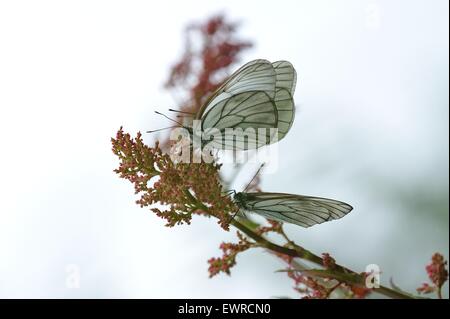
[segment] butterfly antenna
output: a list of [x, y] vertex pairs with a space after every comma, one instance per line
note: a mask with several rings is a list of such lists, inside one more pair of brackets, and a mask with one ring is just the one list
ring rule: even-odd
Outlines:
[[146, 133], [152, 133], [168, 129], [175, 128], [178, 126], [170, 126], [172, 127], [167, 127], [159, 129], [146, 131]]
[[227, 191], [223, 191], [223, 193], [228, 195], [236, 191], [234, 190], [225, 190]]
[[261, 163], [261, 165], [253, 177], [244, 189], [244, 192], [248, 189], [251, 184], [258, 175], [265, 164], [264, 162], [262, 165]]
[[162, 116], [171, 121], [176, 123], [182, 127], [184, 126], [179, 122], [175, 120], [160, 112], [156, 111], [155, 112], [155, 113]]
[[191, 116], [195, 114], [194, 113], [183, 111], [176, 110], [172, 109], [169, 109], [169, 111], [179, 113], [191, 115]]
[[239, 212], [240, 209], [238, 208], [232, 215], [228, 223], [229, 224], [231, 223]]

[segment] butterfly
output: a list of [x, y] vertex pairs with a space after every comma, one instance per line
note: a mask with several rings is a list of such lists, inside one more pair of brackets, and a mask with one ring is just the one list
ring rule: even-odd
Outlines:
[[258, 192], [239, 192], [234, 194], [234, 201], [239, 208], [244, 213], [255, 213], [272, 220], [290, 223], [304, 227], [308, 227], [325, 222], [342, 218], [354, 208], [346, 203], [331, 199], [317, 197], [297, 195], [282, 193]]
[[[210, 96], [195, 115], [192, 118], [200, 122], [200, 133], [196, 133], [192, 127], [187, 127], [191, 136], [201, 139], [202, 145], [207, 143], [210, 147], [219, 149], [234, 150], [238, 149], [242, 150], [253, 149], [281, 140], [289, 131], [294, 120], [295, 112], [295, 107], [293, 99], [297, 78], [296, 71], [290, 62], [286, 61], [269, 62], [263, 59], [258, 59], [247, 63], [236, 71]], [[233, 134], [229, 135], [229, 129], [235, 129]], [[210, 138], [205, 138], [205, 133]]]

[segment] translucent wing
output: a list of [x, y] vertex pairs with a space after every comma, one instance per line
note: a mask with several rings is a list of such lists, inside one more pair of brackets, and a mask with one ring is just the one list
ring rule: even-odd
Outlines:
[[304, 227], [308, 227], [325, 222], [341, 218], [350, 212], [353, 208], [348, 204], [336, 200], [323, 198], [297, 195], [278, 193], [269, 193], [262, 192], [258, 193], [238, 193], [238, 200], [236, 202], [241, 209], [245, 212], [249, 212], [258, 214], [270, 219], [295, 224]]
[[[218, 129], [218, 138], [214, 136], [214, 141], [208, 145], [214, 148], [229, 149], [237, 149], [244, 150], [257, 148], [270, 143], [271, 133], [270, 128], [276, 128], [278, 120], [276, 108], [274, 102], [266, 92], [262, 91], [250, 91], [236, 94], [229, 98], [221, 101], [206, 112], [202, 119], [202, 131], [206, 132], [210, 129]], [[263, 129], [264, 136], [258, 135], [258, 129]], [[230, 135], [228, 129], [232, 129], [235, 134]]]
[[294, 120], [295, 114], [295, 108], [293, 99], [291, 95], [287, 89], [283, 88], [277, 88], [275, 97], [274, 102], [276, 106], [278, 118], [277, 124], [278, 132], [278, 141], [285, 137], [292, 125]]
[[[228, 80], [212, 95], [197, 114], [196, 118], [201, 120], [203, 132], [213, 128], [219, 129], [213, 142], [207, 144], [214, 148], [247, 150], [256, 148], [281, 140], [286, 135], [293, 123], [295, 110], [292, 93], [295, 89], [296, 79], [296, 73], [291, 63], [285, 61], [271, 62], [261, 59], [252, 61], [246, 64], [230, 76]], [[246, 131], [244, 135], [228, 136], [222, 136], [219, 143], [217, 138], [220, 134], [225, 135], [225, 128], [249, 130], [253, 128], [253, 132]], [[278, 135], [269, 129], [278, 128]], [[266, 129], [265, 131], [258, 134], [258, 129]], [[245, 139], [247, 144], [243, 145]]]
[[204, 114], [219, 103], [239, 93], [251, 91], [264, 91], [272, 100], [275, 96], [276, 71], [270, 62], [262, 59], [258, 59], [247, 63], [231, 75], [216, 91], [205, 103], [196, 116], [197, 119], [202, 119]]
[[271, 63], [274, 69], [276, 74], [276, 88], [283, 88], [287, 89], [292, 96], [294, 95], [297, 78], [296, 72], [294, 68], [290, 62], [286, 61], [278, 61]]
[[278, 113], [278, 140], [283, 139], [290, 129], [294, 120], [295, 114], [295, 107], [293, 99], [297, 78], [296, 71], [290, 62], [286, 61], [279, 61], [272, 63], [276, 74], [276, 87], [275, 102]]

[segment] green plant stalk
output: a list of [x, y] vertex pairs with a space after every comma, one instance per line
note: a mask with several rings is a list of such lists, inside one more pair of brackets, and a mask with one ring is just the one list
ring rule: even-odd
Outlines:
[[[301, 258], [322, 266], [323, 264], [323, 259], [311, 252], [301, 247], [296, 246], [296, 249], [292, 249], [275, 244], [250, 229], [238, 221], [234, 219], [230, 223], [256, 242], [260, 246], [275, 252], [287, 255], [293, 257]], [[403, 293], [381, 285], [379, 288], [374, 288], [374, 291], [390, 298], [397, 299], [412, 299], [412, 296]], [[335, 264], [333, 271], [337, 271], [338, 273], [349, 274], [360, 277], [360, 281], [363, 286], [365, 280], [363, 276], [345, 267], [338, 264]], [[206, 206], [194, 196], [192, 194], [189, 190], [185, 190], [186, 195], [194, 206], [203, 211], [208, 212], [208, 207]]]
[[[234, 220], [230, 223], [241, 231], [254, 240], [260, 245], [265, 248], [273, 251], [293, 257], [301, 258], [322, 266], [323, 264], [323, 259], [311, 252], [305, 249], [296, 249], [296, 250], [277, 245], [269, 241], [265, 238], [259, 235], [239, 222]], [[384, 286], [380, 285], [380, 288], [374, 288], [374, 291], [381, 294], [391, 298], [398, 299], [411, 299], [412, 297]], [[362, 285], [364, 282], [364, 278], [362, 275], [355, 272], [343, 266], [336, 264], [333, 270], [342, 273], [355, 275], [360, 276]]]

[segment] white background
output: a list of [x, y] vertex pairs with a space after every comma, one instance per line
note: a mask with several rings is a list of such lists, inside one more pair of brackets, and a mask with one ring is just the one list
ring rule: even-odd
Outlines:
[[[196, 217], [191, 226], [166, 228], [163, 221], [134, 204], [133, 186], [111, 172], [119, 164], [111, 151], [110, 139], [121, 125], [130, 133], [161, 127], [167, 123], [152, 113], [176, 106], [173, 97], [161, 87], [171, 66], [183, 50], [183, 27], [193, 21], [203, 21], [212, 14], [225, 11], [231, 19], [242, 21], [241, 36], [255, 42], [255, 48], [246, 52], [243, 62], [256, 58], [291, 60], [297, 70], [299, 78], [295, 99], [299, 110], [293, 129], [279, 145], [280, 157], [278, 172], [262, 178], [265, 191], [279, 191], [336, 198], [351, 203], [356, 209], [344, 219], [305, 230], [295, 226], [287, 226], [288, 233], [301, 244], [317, 253], [329, 252], [341, 263], [362, 272], [371, 262], [381, 266], [383, 283], [387, 284], [392, 275], [397, 284], [411, 291], [427, 279], [424, 267], [436, 250], [448, 255], [448, 1], [374, 1], [165, 1], [0, 1], [0, 123], [1, 145], [0, 168], [0, 297], [114, 298], [215, 297], [234, 298], [249, 297], [296, 296], [290, 280], [275, 271], [284, 265], [262, 250], [241, 254], [231, 277], [208, 278], [206, 259], [220, 255], [218, 245], [225, 240], [233, 240], [233, 233], [225, 233], [212, 220]], [[80, 273], [80, 289], [68, 289], [69, 273], [74, 269]], [[240, 184], [244, 183], [248, 176], [241, 176]]]

